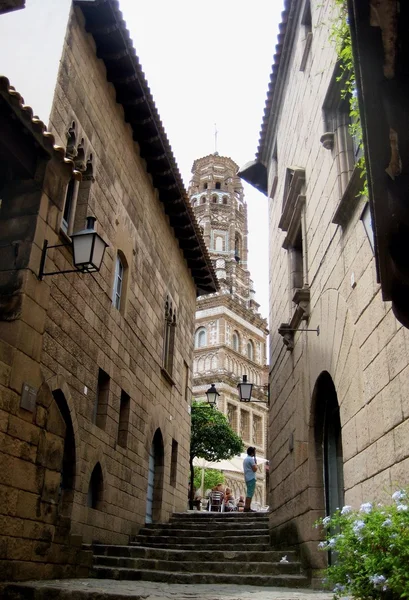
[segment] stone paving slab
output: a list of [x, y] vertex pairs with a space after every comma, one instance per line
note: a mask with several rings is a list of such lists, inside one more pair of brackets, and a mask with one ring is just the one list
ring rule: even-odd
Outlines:
[[98, 600], [127, 600], [131, 598], [141, 600], [246, 600], [332, 600], [333, 594], [314, 590], [296, 589], [270, 588], [254, 586], [237, 586], [228, 584], [212, 585], [193, 585], [173, 584], [139, 581], [120, 581], [89, 579], [76, 579], [74, 580], [55, 580], [18, 583], [0, 584], [0, 599], [7, 600], [27, 599], [34, 600]]

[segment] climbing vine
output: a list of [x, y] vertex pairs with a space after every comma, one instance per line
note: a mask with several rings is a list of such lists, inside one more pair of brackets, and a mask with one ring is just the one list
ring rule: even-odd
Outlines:
[[[345, 0], [334, 0], [339, 12], [336, 18], [332, 20], [330, 31], [330, 39], [335, 47], [341, 71], [338, 80], [342, 82], [343, 86], [341, 91], [342, 97], [349, 102], [350, 116], [351, 121], [349, 127], [351, 135], [354, 139], [357, 146], [362, 149], [363, 143], [363, 139], [357, 92], [352, 50], [351, 34], [348, 17], [347, 5]], [[361, 172], [361, 176], [363, 181], [363, 186], [358, 195], [363, 195], [368, 196], [367, 174], [366, 169], [365, 158], [363, 154], [357, 159], [357, 165]]]

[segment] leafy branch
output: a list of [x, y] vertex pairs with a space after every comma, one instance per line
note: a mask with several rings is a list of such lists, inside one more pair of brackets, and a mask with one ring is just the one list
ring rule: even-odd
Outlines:
[[[331, 23], [329, 40], [334, 44], [338, 59], [341, 72], [337, 80], [342, 82], [343, 86], [341, 92], [341, 97], [349, 102], [349, 111], [350, 121], [349, 130], [356, 143], [359, 148], [363, 148], [363, 137], [361, 120], [360, 116], [353, 59], [351, 33], [349, 24], [347, 4], [345, 0], [335, 0], [335, 4], [338, 8], [338, 16]], [[356, 163], [361, 172], [361, 176], [363, 180], [363, 186], [358, 195], [363, 195], [368, 196], [367, 173], [365, 159], [363, 153], [358, 159]]]

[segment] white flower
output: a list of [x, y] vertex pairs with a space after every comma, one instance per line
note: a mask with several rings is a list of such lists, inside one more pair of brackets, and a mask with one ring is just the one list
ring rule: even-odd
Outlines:
[[344, 592], [345, 588], [345, 586], [338, 583], [336, 584], [335, 585], [333, 591], [335, 593]]
[[280, 563], [289, 563], [288, 558], [287, 560], [287, 555], [286, 555], [282, 557], [280, 561]]
[[383, 575], [376, 574], [374, 575], [369, 577], [370, 582], [374, 585], [375, 588], [381, 587], [387, 589], [385, 584], [387, 583], [387, 578]]
[[346, 505], [342, 508], [341, 513], [341, 515], [345, 515], [350, 513], [352, 511], [352, 507], [348, 505]]
[[353, 531], [355, 534], [358, 540], [361, 541], [363, 540], [363, 535], [362, 537], [361, 531], [365, 526], [365, 525], [364, 521], [360, 520], [356, 520], [353, 525]]
[[404, 512], [408, 511], [408, 505], [404, 504], [398, 504], [397, 507], [397, 511], [400, 512]]
[[369, 513], [372, 511], [372, 503], [368, 502], [369, 503], [363, 503], [360, 508], [360, 512]]
[[334, 548], [336, 544], [336, 538], [331, 538], [328, 542], [328, 548]]
[[392, 494], [392, 499], [396, 502], [398, 502], [406, 498], [406, 493], [402, 490], [398, 490]]
[[387, 518], [382, 524], [383, 527], [387, 527], [392, 525], [392, 520], [389, 518]]
[[330, 525], [331, 518], [330, 516], [326, 516], [322, 521], [322, 525], [325, 527], [328, 527], [329, 523]]
[[325, 549], [327, 546], [326, 542], [322, 541], [320, 543], [319, 541], [318, 548], [323, 549]]

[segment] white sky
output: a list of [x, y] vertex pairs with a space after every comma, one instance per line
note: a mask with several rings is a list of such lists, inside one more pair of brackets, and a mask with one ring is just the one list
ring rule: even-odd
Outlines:
[[[240, 166], [255, 157], [282, 7], [282, 0], [164, 0], [140, 2], [133, 0], [120, 0], [121, 8], [150, 87], [186, 186], [188, 186], [193, 160], [215, 151], [214, 124], [218, 124], [218, 153], [230, 157]], [[266, 198], [250, 186], [244, 183], [249, 219], [249, 269], [255, 283], [256, 295], [263, 316], [268, 316], [268, 219]]]

